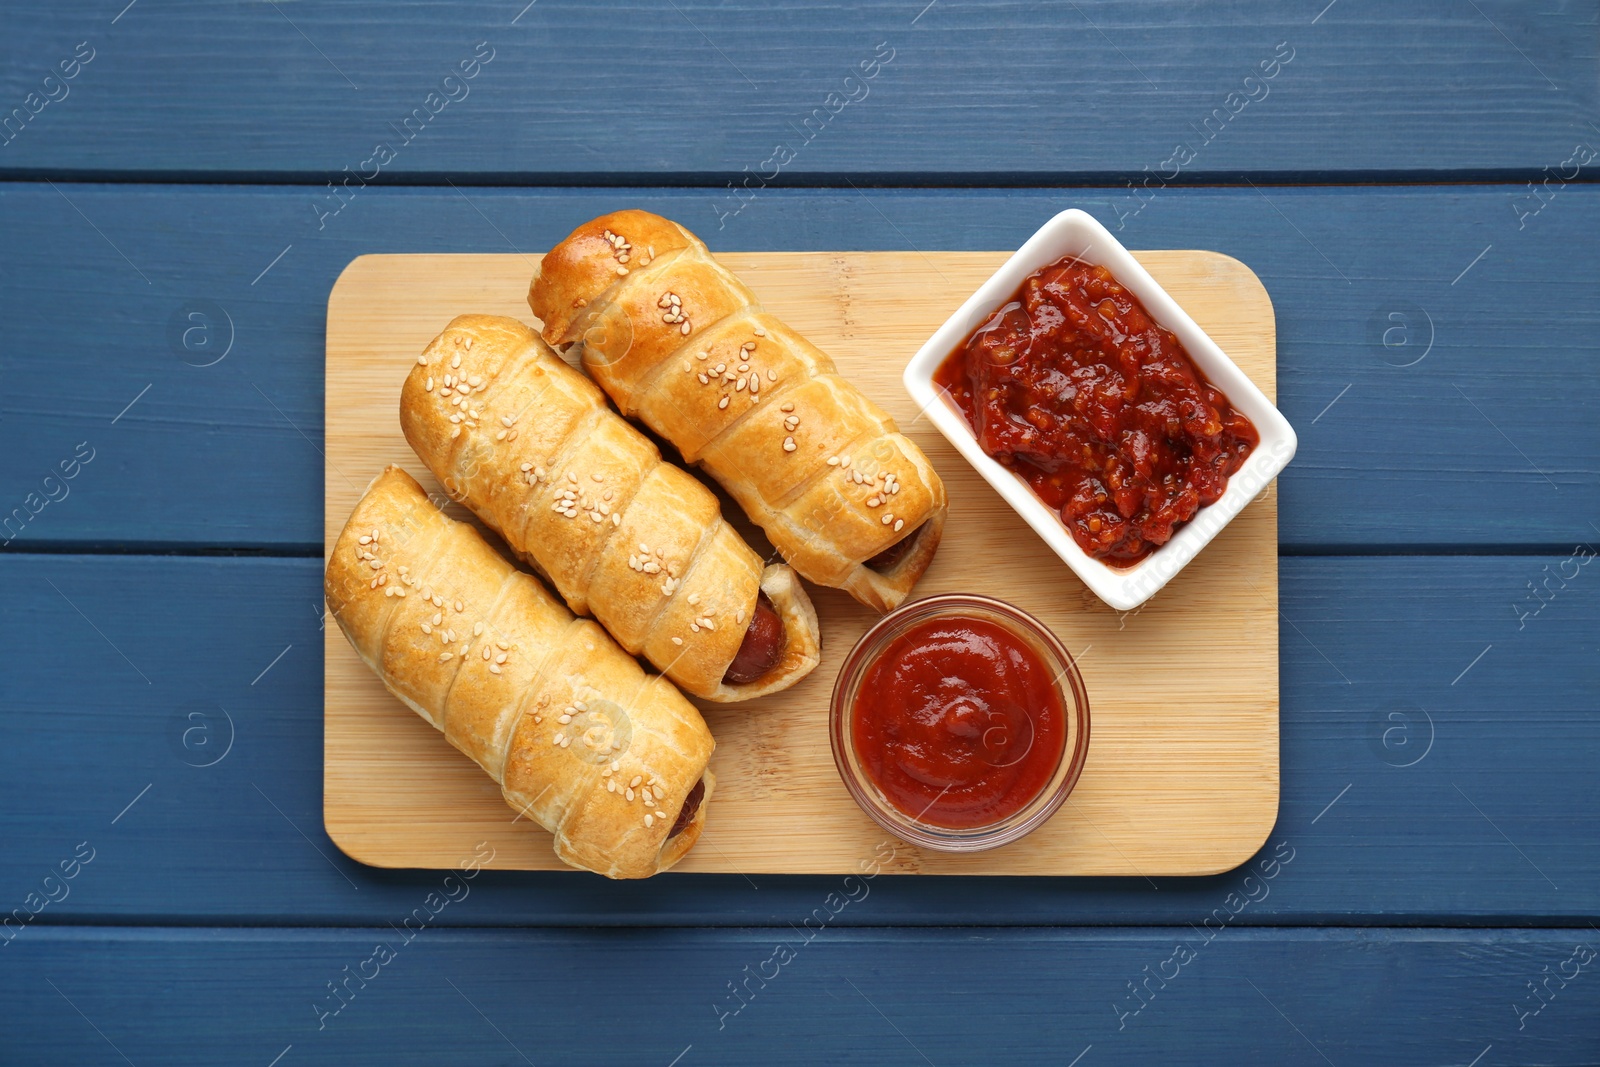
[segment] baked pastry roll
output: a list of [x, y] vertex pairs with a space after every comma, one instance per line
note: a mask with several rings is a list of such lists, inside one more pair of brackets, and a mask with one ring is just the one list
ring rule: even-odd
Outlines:
[[648, 212], [627, 209], [586, 222], [545, 256], [530, 286], [529, 302], [550, 345], [579, 348], [583, 364], [627, 416], [637, 417], [722, 484], [802, 576], [819, 584], [839, 588], [880, 611], [898, 606], [927, 567], [938, 545], [947, 508], [944, 486], [921, 450], [898, 431], [892, 419], [839, 375], [829, 357], [761, 308], [755, 296], [713, 258], [704, 244], [684, 227]]
[[592, 614], [630, 654], [643, 655], [684, 691], [718, 702], [744, 700], [786, 688], [810, 672], [820, 660], [818, 622], [812, 605], [788, 565], [766, 565], [722, 517], [715, 496], [692, 475], [662, 460], [658, 447], [610, 408], [598, 387], [552, 352], [528, 326], [512, 318], [466, 314], [455, 319], [426, 349], [409, 373], [401, 394], [400, 421], [407, 440], [453, 498], [461, 501], [552, 583], [576, 614]]
[[514, 568], [469, 525], [445, 517], [406, 472], [391, 465], [370, 484], [332, 550], [325, 570], [325, 596], [332, 615], [358, 654], [391, 691], [500, 783], [507, 802], [553, 834], [556, 854], [565, 862], [613, 878], [643, 878], [670, 867], [687, 853], [701, 833], [714, 780], [707, 766], [715, 744], [699, 712], [666, 679], [648, 675], [592, 620], [576, 618], [548, 594], [536, 579]]

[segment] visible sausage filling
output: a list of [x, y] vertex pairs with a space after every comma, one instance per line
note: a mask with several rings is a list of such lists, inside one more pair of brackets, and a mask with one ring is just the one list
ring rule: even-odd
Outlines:
[[702, 779], [697, 782], [688, 795], [667, 838], [669, 841], [684, 831], [693, 820], [698, 811], [703, 800], [705, 791], [704, 780]]
[[760, 593], [739, 650], [725, 673], [723, 681], [731, 685], [742, 685], [756, 681], [778, 664], [787, 643], [783, 621], [765, 593]]
[[920, 526], [903, 538], [867, 561], [866, 566], [877, 573], [885, 573], [891, 570], [901, 561], [914, 545], [921, 527]]

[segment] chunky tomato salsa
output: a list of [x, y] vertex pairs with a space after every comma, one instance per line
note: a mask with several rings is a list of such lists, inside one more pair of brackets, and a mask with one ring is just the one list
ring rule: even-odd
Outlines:
[[1260, 439], [1255, 427], [1197, 369], [1176, 337], [1152, 320], [1140, 302], [1104, 268], [1067, 257], [1029, 276], [1015, 295], [943, 362], [935, 374], [972, 426], [982, 450], [1025, 479], [1062, 520], [1085, 553], [1112, 566], [1131, 566], [1165, 543], [1203, 507], [1217, 501]]

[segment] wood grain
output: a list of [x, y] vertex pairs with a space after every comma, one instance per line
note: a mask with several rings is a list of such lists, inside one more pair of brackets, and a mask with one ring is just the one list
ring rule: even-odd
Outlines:
[[[906, 872], [942, 874], [1208, 874], [1232, 868], [1255, 852], [1277, 819], [1278, 713], [1276, 499], [1270, 486], [1147, 608], [1137, 636], [1077, 580], [915, 410], [897, 379], [904, 362], [952, 309], [1003, 261], [1005, 253], [752, 253], [723, 256], [772, 311], [815, 341], [926, 450], [948, 485], [952, 506], [944, 542], [916, 595], [976, 590], [1010, 600], [1048, 624], [1078, 657], [1092, 707], [1091, 745], [1085, 772], [1063, 812], [1023, 842], [985, 854], [954, 856], [908, 849], [897, 863]], [[331, 626], [325, 635], [325, 827], [351, 857], [379, 866], [450, 867], [477, 840], [494, 844], [497, 867], [557, 869], [546, 834], [513, 820], [491, 780], [388, 694]], [[749, 873], [852, 872], [885, 836], [851, 801], [836, 774], [826, 734], [829, 691], [843, 656], [876, 616], [831, 590], [815, 590], [823, 631], [823, 663], [799, 686], [744, 706], [703, 708], [719, 745], [712, 764], [719, 783], [704, 837], [678, 870]], [[368, 480], [388, 462], [400, 463], [436, 490], [399, 432], [398, 385], [422, 348], [456, 312], [519, 315], [533, 256], [361, 256], [344, 272], [329, 298], [325, 505], [327, 543], [331, 545]], [[1270, 397], [1276, 388], [1274, 324], [1270, 299], [1254, 274], [1236, 259], [1205, 252], [1148, 252], [1140, 260]], [[1227, 634], [1228, 654], [1217, 655], [1218, 633]]]
[[[71, 845], [88, 837], [103, 856], [38, 922], [384, 926], [438, 886], [434, 871], [367, 868], [341, 855], [322, 830], [324, 654], [319, 626], [322, 559], [29, 554], [0, 556], [0, 584], [13, 592], [15, 626], [0, 652], [12, 707], [37, 709], [9, 719], [7, 775], [0, 776], [0, 810], [15, 813], [0, 850], [0, 893], [16, 906]], [[1600, 588], [1591, 565], [1520, 631], [1511, 603], [1530, 603], [1527, 581], [1562, 571], [1563, 556], [1281, 557], [1281, 809], [1271, 843], [1285, 839], [1301, 849], [1290, 872], [1236, 924], [1487, 925], [1585, 926], [1600, 910], [1600, 781], [1592, 765], [1600, 744], [1600, 656]], [[438, 923], [517, 926], [777, 926], [796, 921], [838, 884], [837, 876], [756, 877], [693, 875], [620, 884], [562, 871], [492, 871], [477, 880], [470, 910], [447, 909]], [[881, 878], [873, 883], [874, 909], [846, 909], [838, 925], [962, 926], [1195, 923], [1239, 884], [1241, 873], [1199, 878]], [[1144, 613], [1125, 620], [1130, 638], [1161, 621]], [[112, 827], [109, 822], [149, 785], [151, 789]], [[210, 709], [210, 720], [190, 721], [187, 712]]]
[[[319, 190], [358, 171], [380, 139], [400, 149], [377, 179], [644, 184], [653, 176], [684, 176], [728, 200], [727, 182], [766, 172], [778, 142], [794, 150], [778, 180], [1026, 182], [1138, 181], [1160, 169], [1180, 141], [1197, 149], [1182, 178], [1237, 181], [1241, 173], [1347, 180], [1353, 176], [1471, 176], [1511, 170], [1534, 179], [1592, 135], [1597, 65], [1593, 4], [1418, 0], [1403, 6], [1337, 4], [1234, 0], [1205, 3], [950, 3], [786, 3], [779, 18], [762, 2], [624, 0], [596, 6], [474, 0], [439, 5], [362, 2], [274, 10], [270, 4], [140, 4], [117, 21], [62, 3], [8, 13], [4, 105], [17, 108], [51, 66], [87, 36], [99, 54], [70, 85], [71, 97], [45, 107], [0, 155], [0, 174], [235, 178], [294, 175]], [[409, 142], [393, 132], [482, 40], [494, 57]], [[1270, 81], [1244, 83], [1283, 43], [1294, 56]], [[605, 65], [573, 64], [603, 41]], [[860, 63], [890, 56], [872, 79], [860, 79]]]
[[[623, 206], [646, 207], [704, 231], [718, 251], [1015, 249], [1048, 216], [1082, 206], [1114, 230], [1123, 189], [769, 191], [719, 233], [703, 190], [368, 189], [320, 232], [304, 188], [57, 184], [71, 203], [46, 184], [0, 184], [0, 232], [13, 237], [0, 264], [0, 315], [21, 338], [67, 337], [67, 344], [18, 343], [5, 356], [9, 385], [0, 398], [0, 509], [16, 509], [76, 443], [87, 439], [100, 455], [71, 485], [71, 499], [48, 505], [7, 548], [177, 550], [224, 546], [321, 555], [326, 296], [345, 265], [364, 252], [499, 252], [549, 248], [581, 220]], [[1600, 230], [1600, 186], [1571, 184], [1519, 232], [1510, 187], [1183, 188], [1165, 191], [1117, 236], [1131, 248], [1213, 248], [1250, 264], [1272, 294], [1279, 335], [1279, 407], [1301, 433], [1299, 452], [1280, 482], [1280, 547], [1284, 552], [1570, 551], [1600, 514], [1600, 308], [1600, 263], [1586, 238]], [[169, 342], [170, 318], [199, 299], [215, 301], [236, 327], [232, 353], [212, 367], [189, 366]], [[1535, 290], [1562, 314], [1530, 318], [1500, 294]], [[1409, 347], [1389, 351], [1380, 340], [1395, 310], [1407, 309]], [[1455, 286], [1450, 284], [1487, 245], [1495, 246]], [[116, 248], [153, 280], [148, 287]]]
[[[384, 921], [369, 929], [64, 928], [27, 930], [6, 950], [0, 985], [9, 1010], [0, 1048], [8, 1063], [188, 1067], [321, 1064], [452, 1065], [642, 1064], [653, 1067], [729, 1064], [796, 1067], [836, 1064], [938, 1065], [1109, 1064], [1438, 1067], [1592, 1066], [1600, 1043], [1600, 987], [1590, 965], [1564, 983], [1559, 967], [1579, 945], [1600, 949], [1593, 929], [1226, 929], [1206, 943], [1217, 922], [1154, 928], [998, 929], [817, 929], [842, 880], [817, 888], [788, 925], [756, 930], [438, 929], [456, 913], [477, 916], [483, 874], [469, 884], [435, 872]], [[877, 879], [837, 914], [892, 915]], [[668, 973], [641, 998], [618, 994], [617, 974]], [[462, 892], [418, 935], [428, 895]], [[1179, 944], [1196, 953], [1180, 971], [1170, 960]], [[382, 967], [367, 963], [379, 943], [394, 953]], [[782, 967], [769, 962], [780, 943], [794, 953]], [[1547, 1002], [1528, 989], [1550, 974]], [[1294, 879], [1298, 856], [1269, 887]]]

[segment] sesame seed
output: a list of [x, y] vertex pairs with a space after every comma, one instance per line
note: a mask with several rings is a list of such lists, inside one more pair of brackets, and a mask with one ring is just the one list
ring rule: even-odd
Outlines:
[[791, 402], [787, 402], [782, 405], [780, 410], [786, 413], [794, 411], [794, 404]]
[[464, 346], [469, 352], [474, 342], [473, 337], [469, 336], [465, 339]]
[[643, 781], [643, 775], [635, 775], [628, 784], [630, 788], [637, 788]]
[[769, 369], [767, 373], [767, 379], [772, 382], [777, 382], [777, 375], [775, 370]]
[[458, 438], [461, 432], [461, 428], [459, 425], [452, 427], [450, 438], [453, 439]]
[[491, 674], [498, 675], [502, 673], [501, 669], [498, 665], [491, 664], [488, 668]]
[[457, 598], [453, 605], [455, 611], [459, 613], [464, 610], [463, 602]]
[[627, 788], [625, 791], [625, 796], [627, 800], [631, 802], [635, 799], [635, 793], [633, 788]]
[[826, 462], [830, 466], [839, 466], [839, 460], [837, 456], [829, 456]]
[[440, 662], [447, 662], [454, 658], [453, 653], [447, 651], [440, 654], [439, 659]]
[[729, 405], [729, 397], [725, 395], [719, 401], [717, 406], [719, 410], [724, 409]]
[[755, 336], [763, 338], [767, 336], [767, 333], [762, 326], [758, 325], [753, 326], [753, 332]]
[[510, 647], [508, 643], [503, 640], [496, 641], [496, 647], [502, 650], [509, 650]]
[[904, 526], [904, 519], [896, 519], [893, 528], [895, 532], [899, 532]]
[[618, 266], [614, 272], [619, 276], [626, 276], [628, 273], [628, 268], [624, 266]]
[[362, 545], [367, 545], [371, 543], [371, 539], [370, 535], [362, 535], [357, 542]]
[[451, 364], [452, 369], [456, 369], [460, 367], [461, 363], [461, 355], [458, 353], [453, 356]]
[[565, 476], [570, 484], [577, 484], [578, 480], [576, 475], [573, 471], [568, 471]]
[[620, 526], [622, 519], [621, 512], [612, 513], [611, 519], [614, 527]]
[[796, 445], [793, 437], [785, 437], [783, 444], [783, 449], [787, 452], [792, 452], [796, 450]]
[[883, 525], [888, 525], [894, 521], [893, 513], [885, 513], [881, 521]]
[[482, 650], [482, 657], [485, 661], [491, 659], [491, 649], [486, 645]]
[[430, 376], [426, 379], [425, 386], [425, 392], [432, 392], [434, 388], [434, 378]]
[[867, 499], [865, 503], [870, 508], [878, 507], [882, 502], [878, 496], [872, 496]]
[[679, 637], [675, 636], [671, 638], [672, 643], [677, 646], [683, 646], [683, 640]]
[[647, 829], [651, 827], [653, 822], [653, 816], [648, 813], [644, 817], [644, 824]]

